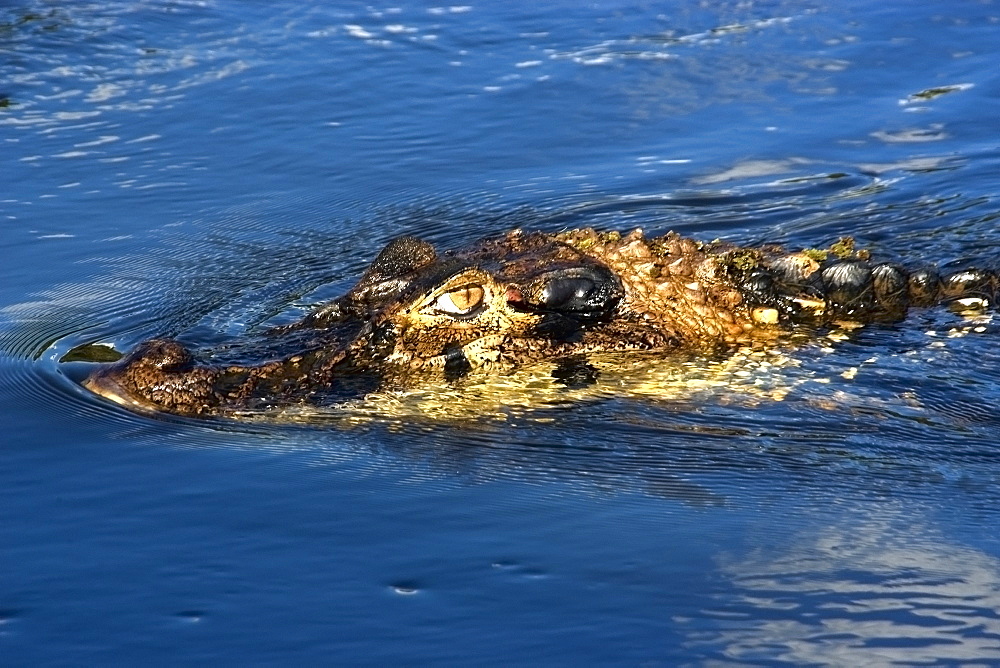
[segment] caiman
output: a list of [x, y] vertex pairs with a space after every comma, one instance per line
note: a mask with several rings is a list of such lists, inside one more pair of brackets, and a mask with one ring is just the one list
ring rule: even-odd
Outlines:
[[176, 340], [160, 338], [143, 342], [117, 362], [96, 368], [83, 383], [96, 393], [132, 409], [196, 416], [227, 415], [298, 405], [331, 405], [344, 396], [411, 387], [432, 379], [453, 381], [475, 374], [504, 374], [527, 364], [548, 360], [571, 367], [590, 355], [634, 351], [672, 352], [734, 347], [750, 342], [773, 341], [797, 327], [898, 320], [910, 308], [962, 300], [982, 306], [994, 303], [999, 280], [993, 272], [973, 268], [943, 276], [933, 269], [908, 270], [894, 263], [876, 263], [846, 239], [825, 251], [790, 252], [774, 245], [748, 249], [723, 242], [700, 242], [672, 233], [648, 239], [639, 229], [626, 235], [583, 229], [551, 234], [516, 231], [441, 254], [431, 244], [413, 237], [398, 238], [385, 247], [355, 285], [340, 298], [319, 307], [298, 322], [268, 330], [252, 348], [225, 347], [195, 352]]

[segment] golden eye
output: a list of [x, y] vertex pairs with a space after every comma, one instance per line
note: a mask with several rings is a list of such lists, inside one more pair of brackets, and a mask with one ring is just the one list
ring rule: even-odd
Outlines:
[[483, 303], [485, 293], [483, 287], [474, 284], [464, 286], [440, 295], [434, 302], [434, 306], [438, 311], [453, 315], [469, 315]]

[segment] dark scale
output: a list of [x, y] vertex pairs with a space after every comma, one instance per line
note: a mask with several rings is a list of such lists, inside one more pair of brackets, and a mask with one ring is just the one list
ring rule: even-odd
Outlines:
[[823, 267], [819, 272], [822, 292], [829, 308], [834, 311], [846, 315], [862, 314], [871, 310], [874, 305], [874, 290], [871, 266], [864, 260], [837, 260]]
[[899, 266], [891, 263], [884, 263], [873, 266], [871, 273], [875, 298], [879, 306], [887, 310], [904, 309], [909, 301], [907, 273]]
[[461, 346], [453, 345], [444, 349], [442, 353], [445, 359], [444, 371], [446, 380], [451, 381], [457, 381], [470, 373], [472, 367]]
[[967, 269], [946, 276], [942, 281], [940, 298], [946, 300], [973, 297], [982, 298], [994, 304], [997, 287], [997, 277], [991, 272], [978, 269]]
[[937, 271], [933, 269], [922, 269], [911, 273], [908, 282], [909, 296], [912, 304], [916, 306], [929, 306], [938, 303], [941, 289], [941, 282], [940, 277]]
[[750, 271], [742, 282], [741, 287], [751, 296], [751, 300], [759, 303], [766, 304], [773, 300], [777, 292], [775, 278], [772, 272], [759, 268]]
[[797, 312], [797, 306], [791, 297], [796, 294], [803, 291], [800, 286], [790, 286], [783, 283], [780, 276], [775, 274], [773, 270], [758, 267], [748, 272], [739, 282], [740, 287], [746, 297], [747, 303], [756, 306], [775, 308], [782, 314], [791, 315]]

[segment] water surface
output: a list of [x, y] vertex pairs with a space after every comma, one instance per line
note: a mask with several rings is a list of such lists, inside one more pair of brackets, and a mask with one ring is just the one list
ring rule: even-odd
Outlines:
[[[995, 3], [762, 2], [395, 4], [122, 1], [63, 3], [23, 0], [0, 7], [0, 143], [5, 158], [0, 199], [0, 395], [5, 433], [0, 461], [0, 652], [13, 665], [174, 662], [705, 665], [993, 664], [1000, 660], [1000, 467], [997, 456], [1000, 335], [992, 313], [915, 310], [904, 322], [826, 337], [783, 355], [780, 363], [695, 392], [614, 392], [452, 416], [387, 416], [300, 423], [200, 421], [136, 416], [91, 396], [75, 383], [88, 365], [59, 360], [80, 344], [99, 342], [124, 350], [153, 335], [180, 336], [207, 344], [240, 335], [274, 318], [291, 317], [347, 289], [386, 241], [414, 233], [445, 249], [516, 227], [551, 231], [580, 226], [820, 247], [848, 233], [880, 257], [910, 264], [997, 266], [1000, 160], [996, 110], [1000, 101], [1000, 7]], [[736, 387], [758, 380], [767, 396]]]

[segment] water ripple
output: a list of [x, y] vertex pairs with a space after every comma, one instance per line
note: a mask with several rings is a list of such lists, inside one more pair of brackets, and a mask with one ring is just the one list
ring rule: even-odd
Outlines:
[[[449, 485], [455, 480], [575, 481], [596, 490], [632, 490], [697, 504], [746, 503], [756, 475], [772, 476], [825, 497], [833, 491], [855, 496], [857, 476], [876, 475], [912, 486], [958, 484], [988, 456], [996, 422], [988, 408], [997, 378], [986, 371], [965, 388], [934, 384], [935, 368], [945, 377], [996, 333], [988, 322], [966, 321], [942, 309], [923, 312], [888, 330], [875, 328], [774, 352], [769, 359], [752, 350], [715, 360], [634, 360], [637, 371], [608, 374], [593, 388], [573, 392], [554, 384], [544, 368], [482, 387], [443, 387], [372, 397], [360, 404], [323, 411], [293, 410], [234, 421], [153, 420], [127, 413], [89, 395], [76, 384], [88, 368], [83, 362], [59, 363], [66, 352], [88, 343], [112, 344], [122, 351], [151, 336], [179, 336], [203, 346], [241, 337], [265, 323], [288, 320], [347, 288], [382, 244], [401, 233], [424, 234], [446, 248], [483, 234], [516, 226], [550, 230], [586, 225], [620, 229], [640, 225], [656, 233], [672, 227], [718, 230], [738, 239], [748, 219], [759, 236], [767, 226], [792, 239], [858, 209], [872, 220], [858, 234], [878, 229], [880, 208], [850, 195], [873, 181], [858, 173], [846, 176], [736, 184], [724, 191], [678, 191], [652, 195], [563, 197], [531, 206], [490, 194], [469, 194], [440, 199], [423, 196], [388, 207], [319, 198], [292, 203], [280, 198], [187, 219], [150, 234], [142, 256], [120, 256], [112, 248], [87, 263], [94, 278], [41, 291], [30, 300], [4, 308], [0, 348], [10, 362], [0, 366], [5, 381], [20, 388], [19, 399], [75, 414], [91, 424], [105, 423], [164, 442], [195, 444], [253, 444], [257, 448], [301, 453], [319, 463], [395, 468], [402, 462], [416, 474]], [[987, 219], [982, 210], [990, 203], [950, 197], [910, 206], [925, 213], [941, 206], [972, 221]], [[930, 330], [966, 331], [966, 337], [930, 337]], [[955, 442], [945, 455], [934, 449], [944, 434]], [[968, 229], [932, 232], [945, 240]], [[344, 230], [368, 229], [363, 242]], [[982, 482], [993, 478], [989, 470], [972, 474]], [[984, 233], [989, 222], [969, 222]], [[885, 215], [902, 210], [889, 202]], [[797, 215], [809, 223], [787, 225]]]

